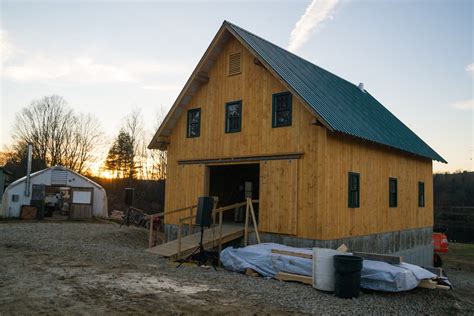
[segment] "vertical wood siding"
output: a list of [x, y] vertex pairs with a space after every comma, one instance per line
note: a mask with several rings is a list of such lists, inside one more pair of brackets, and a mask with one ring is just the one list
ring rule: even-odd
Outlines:
[[259, 217], [259, 224], [262, 231], [285, 234], [297, 235], [298, 183], [298, 160], [276, 160], [274, 161], [265, 161], [260, 164], [260, 185], [261, 205], [260, 203], [261, 214]]
[[[215, 158], [303, 152], [301, 159], [261, 162], [260, 205], [259, 219], [261, 231], [294, 235], [302, 238], [329, 239], [432, 225], [432, 165], [430, 161], [340, 136], [333, 135], [323, 127], [313, 125], [314, 117], [293, 95], [293, 110], [292, 125], [288, 127], [272, 128], [272, 94], [287, 91], [281, 82], [270, 74], [266, 69], [254, 63], [254, 57], [236, 39], [231, 39], [226, 45], [209, 72], [209, 81], [197, 91], [186, 109], [201, 108], [201, 137], [186, 138], [186, 112], [182, 114], [172, 132], [168, 149], [168, 176], [166, 186], [165, 210], [171, 210], [196, 203], [198, 196], [207, 194], [207, 165], [178, 165], [177, 160], [211, 159]], [[225, 133], [225, 103], [242, 99], [242, 132]], [[361, 183], [361, 208], [349, 210], [347, 203], [347, 175], [349, 171], [359, 172]], [[399, 204], [396, 209], [388, 208], [388, 180], [390, 176], [398, 178]], [[228, 55], [242, 51], [242, 74], [228, 76]], [[417, 208], [417, 181], [425, 181], [426, 208]], [[165, 223], [177, 223], [178, 214], [165, 217]]]
[[[324, 229], [324, 239], [332, 239], [344, 236], [355, 236], [378, 232], [392, 231], [412, 228], [433, 226], [432, 164], [430, 160], [399, 153], [394, 150], [378, 147], [342, 136], [328, 135], [327, 156], [328, 161], [327, 168], [328, 215]], [[350, 171], [360, 173], [360, 208], [348, 208], [348, 175]], [[398, 207], [389, 208], [389, 186], [388, 182], [390, 177], [398, 178]], [[426, 207], [418, 207], [418, 181], [425, 182], [426, 190], [425, 194], [426, 200]]]

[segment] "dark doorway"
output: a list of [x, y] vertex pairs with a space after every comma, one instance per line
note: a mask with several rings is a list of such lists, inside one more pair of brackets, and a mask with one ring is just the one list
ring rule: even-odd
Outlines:
[[[245, 201], [246, 197], [250, 197], [253, 199], [259, 199], [259, 164], [237, 164], [233, 165], [209, 166], [209, 195], [219, 197], [218, 207], [225, 206]], [[223, 213], [223, 220], [227, 222], [235, 222], [239, 223], [245, 221], [245, 205], [233, 211], [227, 211]], [[254, 206], [257, 218], [258, 220], [258, 202]]]

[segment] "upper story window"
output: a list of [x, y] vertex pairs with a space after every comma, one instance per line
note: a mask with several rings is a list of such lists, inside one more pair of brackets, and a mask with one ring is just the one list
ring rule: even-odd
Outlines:
[[389, 178], [389, 207], [397, 207], [398, 202], [397, 199], [397, 179], [395, 178]]
[[228, 74], [229, 76], [236, 75], [241, 73], [242, 56], [241, 52], [237, 52], [239, 53], [230, 54], [229, 57]]
[[351, 208], [358, 208], [360, 205], [360, 177], [358, 173], [349, 172], [348, 185], [348, 207]]
[[284, 92], [282, 93], [273, 94], [272, 101], [272, 127], [276, 127], [291, 126], [292, 122], [292, 94], [289, 92]]
[[424, 182], [418, 182], [418, 206], [420, 207], [424, 207], [425, 205], [425, 189]]
[[233, 101], [235, 102], [230, 102], [226, 104], [226, 111], [225, 132], [228, 133], [240, 132], [241, 131], [242, 113], [242, 102], [240, 101]]
[[196, 109], [192, 109], [188, 110], [187, 115], [187, 136], [188, 138], [199, 137], [200, 135], [200, 128], [201, 114], [201, 110], [202, 109], [198, 108]]

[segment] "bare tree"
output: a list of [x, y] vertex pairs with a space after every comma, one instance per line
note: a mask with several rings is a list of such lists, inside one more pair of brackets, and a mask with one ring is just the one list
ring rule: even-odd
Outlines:
[[129, 135], [130, 139], [133, 149], [133, 158], [134, 168], [138, 173], [138, 178], [145, 178], [144, 169], [146, 166], [146, 148], [144, 145], [144, 140], [145, 136], [143, 115], [141, 109], [136, 108], [126, 116], [123, 121], [122, 130]]
[[95, 161], [97, 158], [94, 154], [95, 149], [102, 144], [102, 137], [103, 135], [99, 121], [96, 118], [89, 114], [80, 114], [75, 117], [75, 120], [68, 132], [66, 139], [65, 138], [67, 144], [65, 147], [63, 164], [67, 167], [80, 173], [84, 172], [89, 168], [88, 164]]
[[[162, 180], [166, 179], [167, 159], [167, 152], [159, 150], [148, 150], [149, 152], [151, 163], [151, 178], [154, 179]], [[156, 132], [159, 128], [163, 121], [165, 116], [165, 112], [162, 106], [159, 112], [158, 111], [155, 118], [154, 131]]]
[[44, 167], [58, 165], [62, 165], [81, 173], [85, 172], [89, 164], [94, 158], [93, 151], [99, 144], [102, 134], [99, 122], [90, 115], [75, 114], [73, 110], [69, 108], [64, 98], [56, 95], [52, 95], [32, 102], [30, 106], [24, 108], [21, 112], [16, 115], [13, 137], [16, 144], [15, 149], [20, 153], [26, 143], [33, 143], [33, 154], [34, 158], [42, 162]]
[[[165, 179], [166, 175], [166, 152], [147, 149], [149, 141], [152, 137], [151, 133], [144, 128], [144, 120], [142, 111], [136, 107], [133, 111], [124, 117], [120, 131], [128, 135], [133, 149], [133, 170], [137, 173], [132, 176], [132, 178], [155, 180]], [[119, 164], [115, 163], [115, 157], [118, 157], [119, 155], [114, 154], [114, 144], [110, 148], [106, 161], [104, 163], [104, 168], [112, 172], [118, 176], [124, 173], [118, 170]], [[164, 116], [163, 109], [156, 116], [155, 130], [159, 127]], [[112, 170], [116, 164], [117, 169]]]

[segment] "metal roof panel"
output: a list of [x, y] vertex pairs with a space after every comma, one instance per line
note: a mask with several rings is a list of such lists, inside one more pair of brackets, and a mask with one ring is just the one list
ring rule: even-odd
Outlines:
[[333, 130], [394, 148], [417, 155], [446, 163], [446, 161], [369, 93], [362, 90], [357, 86], [338, 76], [315, 65], [310, 62], [227, 21], [223, 23], [230, 28], [261, 58], [290, 86], [295, 90], [304, 101], [320, 115]]

